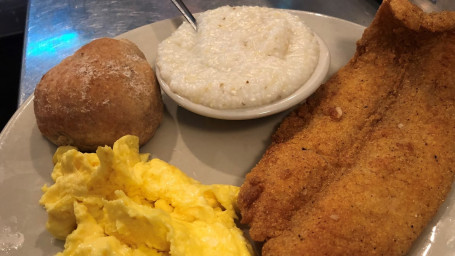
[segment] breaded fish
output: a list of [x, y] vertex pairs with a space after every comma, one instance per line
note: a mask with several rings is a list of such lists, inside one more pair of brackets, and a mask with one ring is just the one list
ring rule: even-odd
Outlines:
[[427, 14], [406, 0], [384, 0], [373, 21], [357, 44], [357, 51], [348, 64], [341, 69], [308, 100], [285, 119], [273, 136], [272, 142], [259, 162], [247, 176], [240, 192], [238, 202], [242, 217], [242, 222], [250, 226], [250, 236], [257, 241], [266, 241], [261, 252], [265, 255], [405, 255], [414, 241], [434, 215], [450, 190], [454, 179], [455, 145], [455, 12]]

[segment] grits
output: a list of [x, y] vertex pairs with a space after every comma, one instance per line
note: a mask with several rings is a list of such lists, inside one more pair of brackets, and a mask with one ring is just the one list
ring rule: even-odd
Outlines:
[[125, 136], [118, 140], [113, 147], [99, 147], [96, 153], [81, 153], [74, 148], [66, 146], [58, 148], [53, 158], [55, 166], [52, 175], [55, 185], [42, 187], [44, 192], [40, 202], [48, 212], [47, 230], [59, 239], [66, 239], [65, 248], [58, 256], [71, 255], [222, 255], [251, 255], [251, 247], [234, 221], [237, 217], [234, 209], [239, 187], [227, 185], [204, 185], [190, 178], [176, 168], [158, 159], [147, 161], [148, 155], [139, 153], [137, 136]]
[[198, 18], [198, 29], [197, 33], [186, 21], [168, 38], [159, 44], [156, 65], [162, 78], [169, 86], [173, 92], [196, 103], [218, 109], [229, 109], [253, 107], [268, 104], [288, 96], [295, 91], [308, 80], [317, 65], [319, 57], [319, 44], [312, 31], [299, 18], [285, 11], [262, 7], [240, 6], [236, 7], [225, 6], [202, 13]]

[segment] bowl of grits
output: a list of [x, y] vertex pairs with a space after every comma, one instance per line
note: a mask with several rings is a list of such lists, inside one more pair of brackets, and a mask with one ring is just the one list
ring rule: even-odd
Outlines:
[[169, 37], [160, 43], [158, 47], [156, 63], [156, 75], [163, 91], [179, 105], [188, 110], [201, 115], [219, 119], [236, 120], [252, 119], [271, 115], [288, 109], [302, 102], [314, 92], [325, 79], [330, 63], [330, 54], [325, 42], [298, 17], [283, 10], [252, 6], [225, 6], [201, 13], [197, 16], [198, 24], [197, 32], [186, 21]]

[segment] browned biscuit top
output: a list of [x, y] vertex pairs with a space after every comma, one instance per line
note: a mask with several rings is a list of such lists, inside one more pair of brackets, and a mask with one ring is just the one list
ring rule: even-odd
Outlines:
[[149, 140], [160, 122], [163, 108], [160, 91], [153, 71], [142, 52], [131, 41], [102, 38], [93, 41], [81, 48], [45, 74], [35, 90], [34, 105], [38, 126], [43, 135], [58, 145], [75, 145], [81, 150], [95, 150], [97, 146], [112, 145], [114, 141], [126, 134], [139, 135], [141, 145]]

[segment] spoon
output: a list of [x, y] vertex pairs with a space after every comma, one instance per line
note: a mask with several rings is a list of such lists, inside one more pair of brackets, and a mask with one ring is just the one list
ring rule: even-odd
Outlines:
[[174, 5], [176, 6], [186, 19], [191, 25], [196, 32], [197, 30], [197, 24], [196, 20], [192, 14], [181, 0], [171, 0]]

